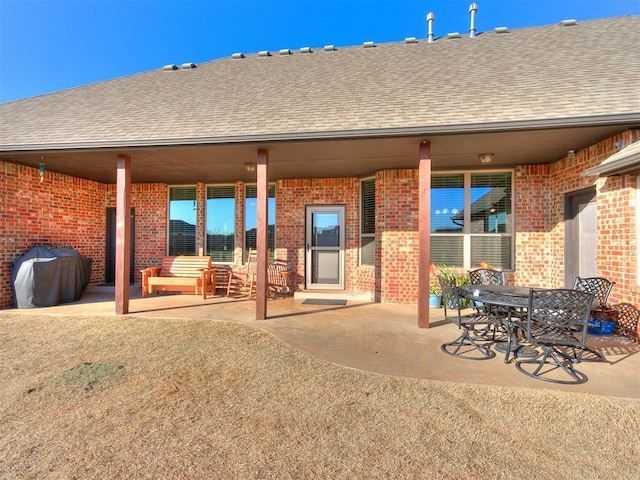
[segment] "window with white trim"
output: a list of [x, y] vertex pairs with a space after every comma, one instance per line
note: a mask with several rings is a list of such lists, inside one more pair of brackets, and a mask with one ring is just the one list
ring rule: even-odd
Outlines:
[[360, 266], [375, 266], [376, 251], [375, 222], [376, 201], [375, 196], [375, 178], [365, 179], [360, 182]]
[[513, 269], [513, 213], [512, 172], [467, 172], [456, 173], [432, 174], [431, 181], [431, 263], [448, 265], [467, 269], [474, 268], [485, 262], [496, 268]]
[[169, 187], [169, 217], [168, 240], [168, 255], [194, 255], [196, 252], [196, 217], [197, 211], [196, 186], [186, 186], [184, 187]]
[[211, 256], [213, 262], [220, 263], [234, 263], [235, 235], [235, 185], [222, 185], [220, 186], [207, 186], [206, 209], [206, 254]]

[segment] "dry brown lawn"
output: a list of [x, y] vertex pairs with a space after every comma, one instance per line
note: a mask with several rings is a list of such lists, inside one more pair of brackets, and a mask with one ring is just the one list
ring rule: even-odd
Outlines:
[[640, 451], [640, 402], [589, 395], [513, 388], [503, 388], [388, 377], [335, 366], [303, 354], [254, 327], [228, 322], [120, 317], [82, 317], [0, 314], [0, 478], [35, 478], [271, 479], [479, 478], [618, 479], [638, 478]]

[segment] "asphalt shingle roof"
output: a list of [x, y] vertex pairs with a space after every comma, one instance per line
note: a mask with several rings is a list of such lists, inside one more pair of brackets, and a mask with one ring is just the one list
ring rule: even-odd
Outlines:
[[359, 130], [415, 128], [532, 120], [545, 120], [640, 113], [640, 16], [628, 16], [577, 23], [573, 26], [554, 25], [512, 30], [507, 33], [485, 32], [474, 38], [438, 39], [433, 43], [387, 43], [372, 48], [352, 47], [328, 51], [318, 48], [311, 53], [273, 54], [267, 58], [249, 54], [243, 59], [225, 58], [198, 65], [196, 69], [157, 70], [0, 105], [0, 147], [5, 150], [33, 145], [155, 141], [277, 135], [285, 136], [313, 132], [342, 132]]

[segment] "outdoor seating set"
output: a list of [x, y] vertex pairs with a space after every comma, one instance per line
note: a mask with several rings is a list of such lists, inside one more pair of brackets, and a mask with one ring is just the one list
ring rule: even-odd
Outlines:
[[[504, 272], [484, 268], [469, 272], [469, 284], [459, 286], [455, 277], [441, 275], [438, 279], [442, 290], [445, 318], [453, 320], [462, 332], [455, 340], [442, 344], [440, 349], [445, 353], [462, 359], [485, 360], [495, 357], [497, 351], [504, 354], [505, 364], [514, 359], [517, 370], [530, 377], [554, 383], [579, 384], [588, 381], [587, 376], [573, 367], [576, 363], [587, 361], [599, 361], [604, 359], [603, 355], [586, 346], [587, 334], [618, 333], [628, 336], [637, 341], [637, 328], [640, 311], [631, 304], [619, 304], [608, 308], [607, 300], [614, 283], [602, 277], [576, 278], [573, 289], [534, 288], [505, 285]], [[601, 331], [608, 321], [616, 325], [610, 330]], [[456, 311], [457, 315], [448, 316], [451, 310]]]
[[[224, 266], [212, 267], [212, 258], [208, 256], [197, 256], [185, 255], [164, 257], [161, 266], [147, 268], [142, 270], [142, 297], [154, 292], [186, 292], [202, 295], [203, 299], [207, 299], [207, 294], [215, 295], [217, 289], [224, 289], [226, 296], [251, 298], [255, 297], [257, 256], [256, 250], [249, 249], [245, 264], [238, 268], [231, 268]], [[286, 262], [275, 261], [268, 264], [267, 275], [269, 291], [270, 295], [287, 294], [294, 290], [292, 274], [293, 270]]]

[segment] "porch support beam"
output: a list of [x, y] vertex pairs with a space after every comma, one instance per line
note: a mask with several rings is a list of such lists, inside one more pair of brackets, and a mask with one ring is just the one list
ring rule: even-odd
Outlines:
[[258, 149], [256, 166], [257, 180], [257, 236], [256, 240], [257, 256], [256, 289], [256, 320], [265, 320], [267, 316], [267, 293], [268, 244], [267, 240], [268, 224], [268, 149]]
[[429, 313], [430, 257], [430, 200], [431, 178], [431, 155], [430, 142], [424, 141], [420, 144], [419, 151], [419, 244], [418, 283], [418, 328], [429, 328]]
[[129, 284], [130, 271], [131, 205], [131, 156], [120, 153], [117, 157], [116, 227], [116, 254], [115, 277], [115, 300], [116, 314], [120, 315], [129, 313], [130, 283]]

